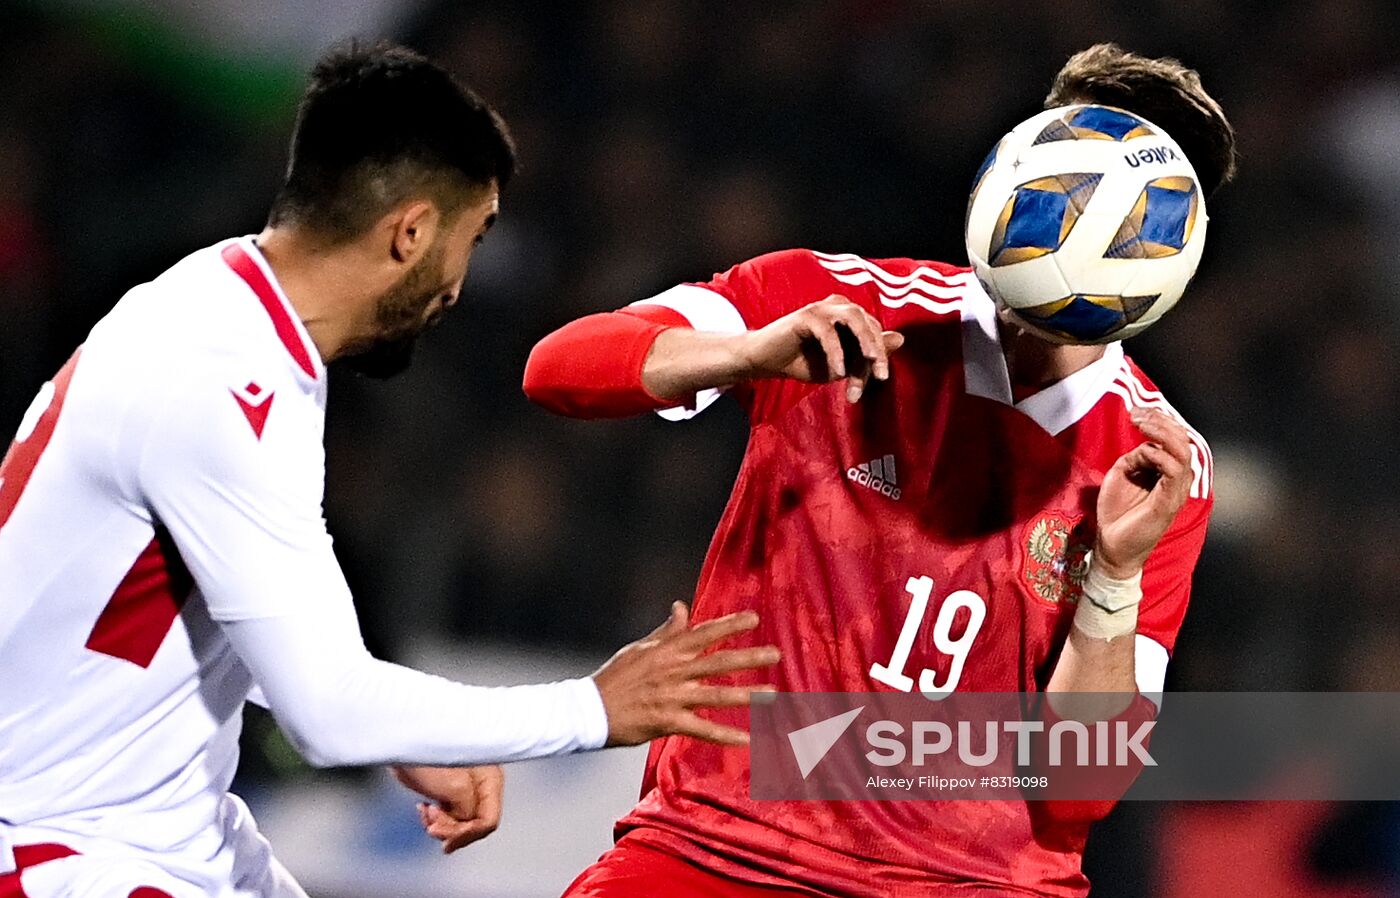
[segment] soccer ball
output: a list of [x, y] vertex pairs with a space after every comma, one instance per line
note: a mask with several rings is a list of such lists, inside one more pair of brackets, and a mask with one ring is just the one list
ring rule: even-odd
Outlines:
[[970, 197], [965, 230], [969, 260], [980, 282], [998, 305], [1009, 310], [1018, 324], [1053, 343], [1103, 344], [1142, 332], [1176, 304], [1195, 271], [1202, 253], [1208, 220], [1198, 177], [1182, 150], [1163, 130], [1135, 114], [1103, 105], [1076, 105], [1047, 110], [1018, 125], [997, 144], [979, 169]]

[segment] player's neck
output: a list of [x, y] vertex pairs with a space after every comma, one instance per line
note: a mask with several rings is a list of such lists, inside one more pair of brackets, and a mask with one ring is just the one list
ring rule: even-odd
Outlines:
[[255, 238], [277, 281], [304, 325], [324, 363], [329, 363], [342, 354], [364, 327], [362, 319], [374, 301], [373, 294], [368, 294], [351, 257], [354, 251], [343, 251], [306, 238], [290, 228], [268, 226]]
[[1100, 345], [1060, 345], [1051, 343], [1029, 334], [1002, 320], [998, 324], [1010, 382], [1014, 390], [1032, 393], [1058, 382], [1093, 363], [1104, 355], [1104, 347]]

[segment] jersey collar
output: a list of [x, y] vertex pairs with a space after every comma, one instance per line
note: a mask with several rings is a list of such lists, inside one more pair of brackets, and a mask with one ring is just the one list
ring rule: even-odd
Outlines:
[[229, 242], [221, 249], [221, 256], [230, 269], [248, 285], [267, 313], [277, 335], [300, 370], [312, 380], [323, 380], [324, 364], [304, 325], [278, 282], [270, 266], [250, 235]]
[[970, 284], [961, 311], [965, 392], [1010, 406], [1028, 416], [1053, 437], [1077, 422], [1095, 406], [1108, 390], [1122, 364], [1124, 356], [1120, 341], [1108, 344], [1102, 357], [1079, 371], [1018, 402], [1013, 401], [1008, 369], [998, 329], [995, 304], [974, 279]]

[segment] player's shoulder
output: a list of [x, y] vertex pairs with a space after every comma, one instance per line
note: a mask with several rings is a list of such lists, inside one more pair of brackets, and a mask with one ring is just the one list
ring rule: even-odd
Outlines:
[[1115, 366], [1107, 391], [1119, 401], [1108, 403], [1125, 452], [1143, 439], [1131, 422], [1131, 414], [1137, 409], [1156, 409], [1168, 413], [1185, 427], [1189, 438], [1192, 460], [1193, 480], [1190, 498], [1198, 500], [1212, 500], [1214, 467], [1212, 451], [1205, 437], [1168, 399], [1163, 392], [1131, 357], [1123, 353]]
[[128, 291], [90, 333], [80, 351], [70, 402], [90, 412], [85, 417], [106, 422], [137, 439], [153, 426], [174, 427], [177, 418], [199, 423], [211, 439], [222, 429], [250, 426], [259, 440], [275, 399], [274, 422], [306, 418], [296, 429], [314, 435], [325, 395], [324, 372], [303, 328], [282, 296], [258, 297], [262, 285], [271, 289], [270, 271], [264, 271], [256, 288], [224, 258], [227, 247], [240, 247], [248, 264], [266, 265], [250, 256], [246, 240], [225, 241], [192, 253], [155, 278]]
[[848, 252], [836, 253], [813, 250], [802, 250], [811, 255], [819, 266], [832, 273], [867, 273], [887, 283], [890, 278], [900, 278], [899, 284], [907, 284], [919, 279], [951, 283], [963, 283], [971, 278], [971, 268], [941, 261], [907, 258], [871, 258]]
[[853, 253], [794, 248], [766, 254], [748, 262], [753, 275], [773, 284], [777, 282], [798, 283], [809, 289], [826, 289], [849, 296], [872, 308], [901, 309], [916, 315], [945, 315], [958, 312], [969, 303], [987, 300], [969, 267], [944, 262], [906, 258], [870, 258]]
[[83, 355], [100, 356], [116, 370], [157, 372], [177, 381], [256, 370], [280, 380], [300, 369], [313, 382], [318, 374], [315, 351], [288, 304], [273, 285], [271, 274], [245, 238], [223, 241], [190, 254], [153, 279], [130, 289], [90, 334]]

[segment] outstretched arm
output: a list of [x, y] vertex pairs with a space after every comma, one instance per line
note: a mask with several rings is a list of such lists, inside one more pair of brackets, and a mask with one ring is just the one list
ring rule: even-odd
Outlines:
[[641, 306], [584, 317], [549, 335], [536, 346], [527, 364], [523, 388], [531, 400], [559, 414], [585, 418], [622, 417], [653, 410], [693, 404], [698, 393], [760, 379], [785, 377], [816, 384], [848, 379], [847, 396], [853, 402], [860, 398], [870, 378], [885, 380], [889, 373], [888, 355], [902, 345], [902, 335], [883, 331], [877, 319], [843, 296], [832, 295], [798, 309], [758, 329], [719, 334], [693, 329], [683, 316], [663, 307]]
[[222, 624], [238, 654], [268, 698], [270, 709], [293, 745], [313, 765], [423, 764], [453, 766], [500, 763], [619, 745], [637, 745], [659, 736], [679, 733], [730, 745], [746, 744], [748, 733], [701, 718], [695, 708], [745, 706], [758, 687], [710, 686], [703, 681], [710, 676], [776, 663], [778, 650], [766, 647], [710, 651], [717, 643], [753, 629], [758, 619], [751, 611], [689, 627], [684, 606], [674, 609], [666, 624], [643, 640], [626, 647], [592, 676], [555, 683], [498, 688], [468, 686], [372, 658], [364, 647], [348, 601], [326, 602], [306, 612]]
[[[777, 650], [765, 647], [712, 652], [716, 643], [752, 629], [758, 620], [751, 612], [690, 627], [684, 610], [676, 610], [664, 628], [623, 651], [593, 676], [556, 683], [495, 689], [468, 686], [373, 658], [363, 644], [351, 597], [321, 514], [323, 463], [317, 418], [298, 413], [291, 385], [282, 385], [265, 429], [253, 431], [224, 385], [229, 380], [193, 376], [170, 387], [167, 408], [149, 420], [137, 487], [153, 518], [168, 530], [194, 579], [202, 607], [220, 627], [288, 736], [311, 762], [322, 765], [399, 763], [453, 765], [493, 763], [645, 741], [661, 734], [682, 733], [729, 744], [744, 743], [746, 734], [697, 717], [693, 708], [746, 705], [751, 689], [712, 689], [703, 682], [708, 676], [775, 663]], [[182, 412], [188, 408], [205, 409], [203, 416]]]

